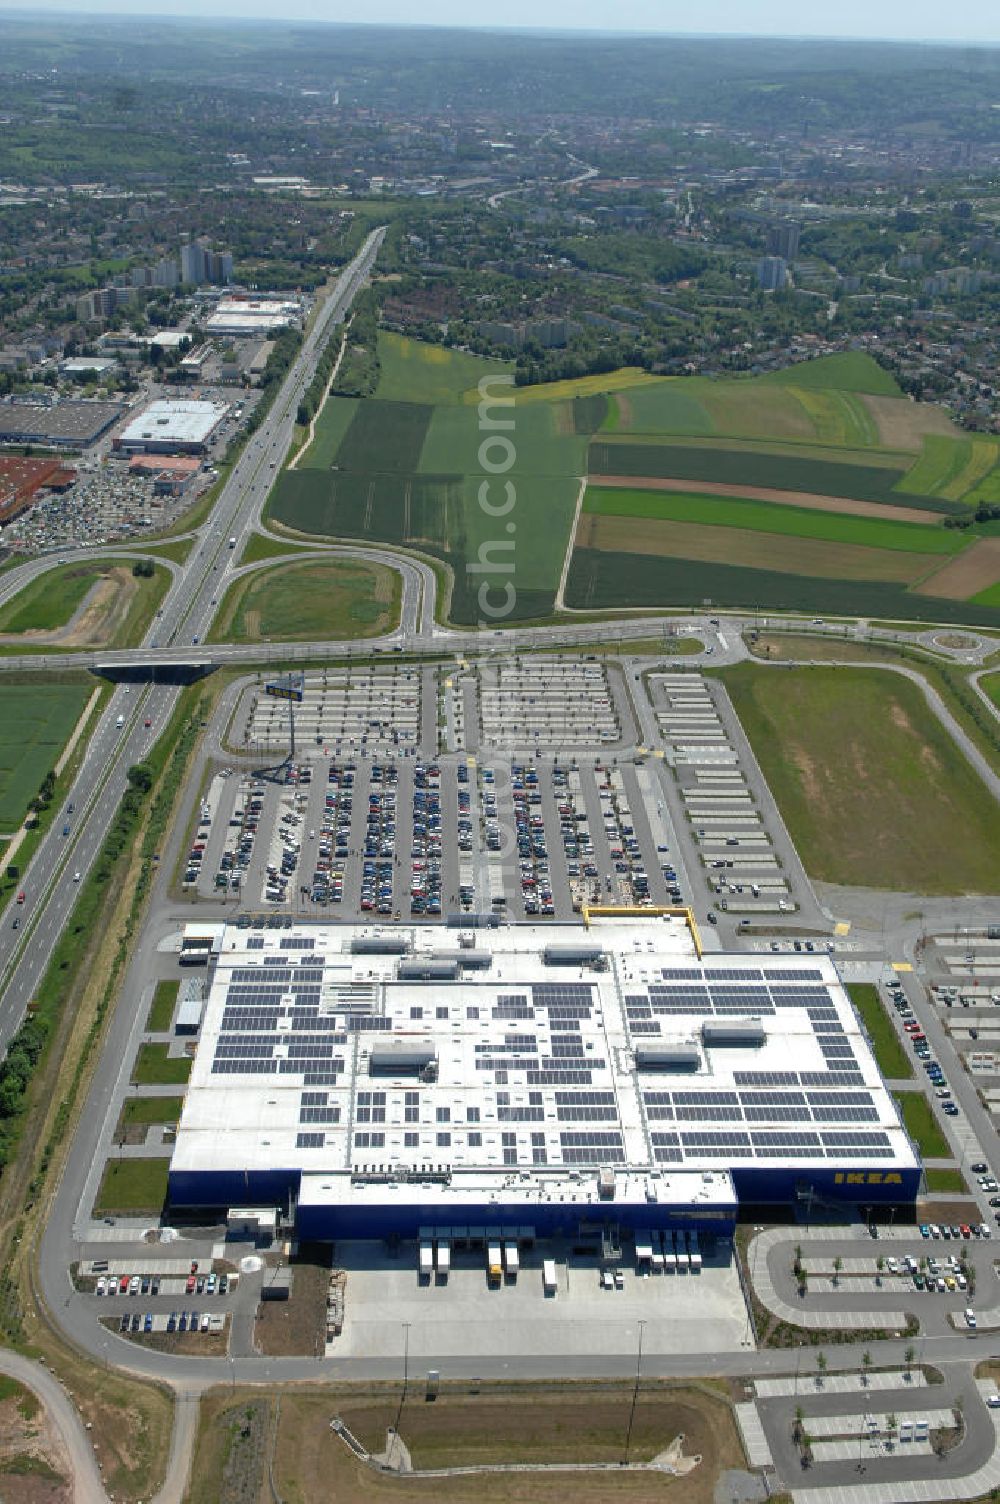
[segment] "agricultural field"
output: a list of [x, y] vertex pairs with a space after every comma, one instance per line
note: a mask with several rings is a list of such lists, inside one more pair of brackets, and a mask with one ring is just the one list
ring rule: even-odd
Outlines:
[[141, 640], [170, 583], [169, 571], [158, 565], [151, 577], [135, 577], [130, 560], [118, 559], [57, 566], [33, 580], [0, 608], [0, 638], [18, 639], [18, 647], [30, 642], [66, 648], [132, 646]]
[[[505, 365], [390, 336], [381, 337], [382, 378], [375, 398], [353, 405], [349, 418], [326, 416], [340, 399], [331, 399], [318, 420], [315, 444], [278, 481], [269, 504], [269, 519], [301, 536], [357, 538], [418, 549], [452, 566], [451, 617], [470, 624], [483, 615], [480, 587], [488, 585], [487, 609], [504, 604], [504, 618], [525, 620], [550, 613], [566, 551], [591, 433], [578, 431], [589, 409], [595, 422], [603, 413], [603, 402], [588, 407], [588, 399], [527, 402], [523, 410], [496, 407], [496, 416], [515, 423], [509, 440], [505, 429], [480, 430], [478, 380], [508, 369]], [[514, 608], [507, 610], [506, 580], [514, 583]], [[331, 435], [339, 436], [331, 459]]]
[[36, 794], [45, 776], [53, 769], [92, 692], [85, 684], [62, 684], [43, 682], [37, 684], [0, 684], [0, 833], [17, 830], [26, 815], [29, 802]]
[[929, 433], [924, 439], [921, 452], [915, 463], [897, 483], [896, 489], [905, 493], [913, 492], [928, 497], [940, 497], [958, 502], [984, 484], [987, 478], [1000, 462], [1000, 444], [988, 438], [970, 437], [953, 439]]
[[229, 589], [208, 640], [233, 642], [337, 640], [376, 636], [395, 629], [399, 620], [401, 581], [397, 572], [380, 563], [346, 559], [310, 560], [276, 564], [238, 579]]
[[931, 895], [1000, 892], [1000, 813], [992, 796], [929, 709], [917, 685], [888, 670], [821, 666], [798, 669], [742, 664], [721, 674], [809, 875], [825, 882]]
[[590, 445], [590, 472], [593, 476], [666, 478], [711, 484], [756, 486], [804, 494], [856, 499], [888, 505], [918, 506], [922, 499], [929, 512], [960, 510], [930, 498], [896, 495], [893, 488], [905, 471], [880, 465], [852, 464], [837, 460], [802, 458], [795, 448], [767, 452], [711, 448], [649, 442], [606, 441], [603, 436]]
[[847, 543], [868, 549], [897, 550], [933, 556], [950, 556], [962, 550], [966, 543], [961, 533], [893, 519], [883, 520], [874, 515], [845, 515], [832, 511], [729, 496], [641, 490], [590, 486], [584, 507], [587, 513], [639, 519], [660, 519], [753, 530], [757, 532]]
[[513, 377], [513, 367], [509, 362], [484, 358], [384, 331], [379, 338], [380, 377], [375, 396], [376, 400], [421, 403], [435, 406], [478, 400], [478, 383], [484, 376], [508, 374]]
[[[448, 618], [462, 625], [495, 615], [509, 623], [551, 616], [567, 550], [571, 551], [565, 603], [572, 610], [717, 604], [989, 625], [997, 622], [1000, 558], [983, 526], [945, 529], [944, 517], [969, 511], [961, 488], [991, 484], [997, 445], [960, 434], [938, 410], [902, 399], [889, 375], [862, 353], [818, 359], [761, 379], [657, 378], [637, 369], [508, 391], [494, 384], [493, 427], [480, 426], [479, 380], [511, 371], [509, 366], [385, 333], [380, 338], [381, 379], [375, 397], [359, 403], [332, 398], [319, 416], [314, 443], [271, 492], [269, 520], [295, 537], [353, 538], [412, 548], [449, 566]], [[571, 536], [581, 482], [590, 477], [576, 537]], [[899, 448], [886, 447], [883, 433], [894, 426]]]
[[806, 390], [818, 388], [877, 396], [900, 397], [901, 391], [893, 376], [860, 350], [824, 356], [816, 359], [797, 363], [783, 370], [770, 373], [759, 378], [760, 383], [787, 385]]

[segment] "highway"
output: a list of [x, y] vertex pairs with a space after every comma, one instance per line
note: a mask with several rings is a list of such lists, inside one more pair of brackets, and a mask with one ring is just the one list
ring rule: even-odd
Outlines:
[[[116, 686], [87, 743], [79, 770], [62, 808], [56, 814], [23, 879], [24, 904], [13, 897], [0, 917], [0, 1048], [6, 1049], [37, 988], [79, 891], [74, 874], [88, 874], [127, 786], [127, 769], [146, 755], [171, 716], [180, 692], [175, 686]], [[226, 483], [191, 555], [179, 570], [143, 646], [122, 655], [125, 662], [161, 644], [166, 658], [181, 641], [193, 647], [206, 631], [248, 536], [256, 527], [276, 469], [290, 441], [299, 400], [310, 383], [330, 331], [343, 318], [370, 271], [384, 232], [379, 230], [370, 235], [356, 258], [342, 273], [305, 340], [297, 358], [263, 422], [250, 438]], [[74, 668], [93, 664], [101, 655], [61, 654], [4, 660], [4, 667], [29, 666], [35, 673], [54, 659]], [[62, 555], [27, 564], [12, 572], [22, 583], [65, 559]], [[415, 623], [421, 586], [410, 576], [409, 619]]]

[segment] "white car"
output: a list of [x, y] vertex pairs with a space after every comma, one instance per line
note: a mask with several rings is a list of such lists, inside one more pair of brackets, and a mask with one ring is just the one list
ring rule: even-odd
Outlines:
[[73, 875], [73, 882], [78, 884], [81, 880], [81, 871], [76, 871]]

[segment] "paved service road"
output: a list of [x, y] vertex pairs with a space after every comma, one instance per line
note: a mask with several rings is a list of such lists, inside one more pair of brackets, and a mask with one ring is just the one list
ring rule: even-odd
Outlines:
[[94, 1455], [92, 1446], [78, 1413], [60, 1383], [45, 1367], [7, 1349], [0, 1349], [0, 1371], [30, 1389], [44, 1405], [69, 1457], [74, 1481], [74, 1504], [98, 1504], [108, 1498]]

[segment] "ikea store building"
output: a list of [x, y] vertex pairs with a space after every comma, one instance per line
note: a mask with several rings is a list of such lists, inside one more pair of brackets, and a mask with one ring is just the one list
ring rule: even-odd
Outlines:
[[190, 926], [212, 969], [200, 1039], [170, 1167], [169, 1200], [178, 1211], [272, 1208], [294, 1221], [299, 1237], [319, 1240], [507, 1233], [571, 1237], [611, 1226], [626, 1234], [680, 1228], [728, 1237], [741, 1208], [914, 1203], [922, 1167], [829, 956], [700, 953], [688, 922], [676, 915], [578, 926], [520, 926], [470, 932], [402, 926], [380, 929], [307, 922], [289, 929]]

